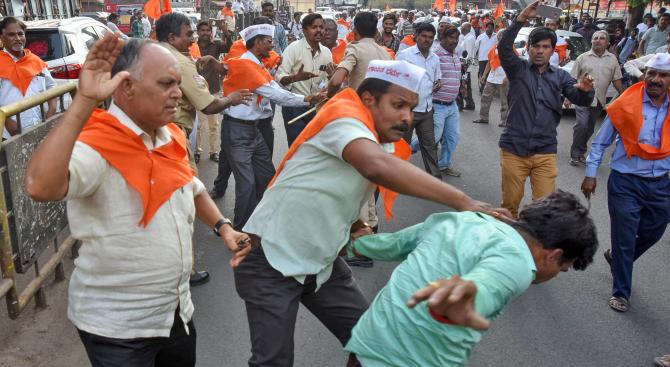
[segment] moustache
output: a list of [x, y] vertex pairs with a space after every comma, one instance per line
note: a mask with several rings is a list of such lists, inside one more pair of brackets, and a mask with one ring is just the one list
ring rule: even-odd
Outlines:
[[409, 131], [409, 126], [410, 125], [402, 123], [404, 124], [399, 124], [392, 127], [391, 129], [399, 131], [404, 133], [408, 131]]
[[661, 83], [649, 82], [648, 85], [648, 87], [652, 87], [663, 88], [663, 85]]

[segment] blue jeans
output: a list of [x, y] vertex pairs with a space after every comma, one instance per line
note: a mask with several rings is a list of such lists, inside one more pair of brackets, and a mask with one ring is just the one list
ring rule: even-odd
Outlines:
[[[457, 104], [455, 102], [448, 106], [446, 105], [433, 104], [434, 116], [433, 115], [434, 123], [435, 140], [441, 147], [438, 156], [438, 164], [440, 169], [444, 169], [452, 165], [452, 156], [458, 143], [460, 134], [459, 120], [459, 112]], [[412, 152], [418, 151], [419, 145], [416, 138], [411, 141]]]
[[629, 299], [631, 294], [633, 263], [637, 259], [662, 238], [670, 218], [670, 179], [666, 176], [656, 181], [643, 178], [630, 174], [623, 174], [612, 169], [608, 182], [608, 206], [610, 215], [611, 231], [613, 290], [613, 296]]

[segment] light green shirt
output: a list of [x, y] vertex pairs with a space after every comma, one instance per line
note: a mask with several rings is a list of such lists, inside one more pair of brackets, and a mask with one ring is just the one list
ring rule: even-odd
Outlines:
[[307, 275], [316, 275], [317, 288], [330, 278], [332, 265], [339, 252], [349, 241], [351, 226], [359, 217], [362, 206], [366, 205], [376, 186], [365, 178], [351, 165], [342, 158], [342, 152], [349, 143], [358, 139], [366, 139], [376, 142], [375, 136], [363, 123], [351, 118], [343, 118], [331, 122], [313, 137], [302, 144], [291, 159], [287, 161], [272, 187], [267, 190], [245, 226], [243, 231], [259, 236], [267, 259], [271, 266], [287, 277], [293, 277], [302, 284]]
[[515, 229], [489, 216], [479, 213], [463, 212], [459, 213], [442, 213], [431, 215], [426, 221], [395, 233], [379, 234], [360, 238], [352, 245], [359, 254], [375, 259], [391, 261], [404, 260], [394, 271], [388, 283], [379, 293], [352, 331], [352, 337], [344, 349], [355, 354], [364, 367], [412, 366], [461, 366], [466, 363], [475, 344], [481, 340], [482, 332], [469, 328], [447, 325], [435, 321], [428, 312], [426, 304], [422, 303], [411, 309], [406, 305], [412, 294], [432, 281], [457, 275], [474, 282], [478, 289], [475, 304], [476, 310], [486, 318], [493, 319], [499, 316], [506, 304], [525, 291], [534, 279], [536, 268], [531, 254], [525, 241]]

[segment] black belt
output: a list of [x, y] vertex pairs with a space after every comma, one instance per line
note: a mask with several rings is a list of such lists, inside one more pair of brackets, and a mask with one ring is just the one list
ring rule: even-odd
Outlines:
[[434, 99], [433, 100], [433, 104], [443, 105], [445, 106], [449, 106], [453, 104], [455, 102], [453, 101], [442, 101]]
[[666, 174], [664, 175], [663, 175], [655, 177], [646, 177], [635, 175], [636, 177], [646, 181], [657, 182], [667, 178], [669, 176]]
[[258, 120], [245, 120], [236, 118], [226, 114], [224, 117], [225, 120], [239, 123], [244, 124], [251, 125], [255, 126], [257, 124]]

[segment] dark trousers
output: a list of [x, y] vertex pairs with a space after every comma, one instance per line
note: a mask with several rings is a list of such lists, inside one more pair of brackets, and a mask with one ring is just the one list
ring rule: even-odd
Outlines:
[[571, 148], [571, 159], [579, 159], [580, 157], [584, 157], [587, 151], [587, 144], [594, 132], [596, 121], [604, 109], [599, 104], [595, 107], [587, 107], [575, 106], [576, 122], [573, 128], [573, 140]]
[[441, 179], [441, 175], [437, 161], [437, 143], [435, 142], [433, 112], [432, 110], [428, 112], [414, 112], [414, 118], [412, 126], [405, 135], [404, 138], [409, 144], [411, 142], [413, 130], [416, 130], [417, 137], [420, 144], [420, 148], [425, 168], [428, 173], [436, 177]]
[[464, 107], [468, 107], [475, 108], [475, 102], [472, 96], [472, 87], [471, 72], [466, 72], [466, 80], [461, 82], [466, 85], [465, 92], [465, 98], [459, 93], [457, 100], [457, 104], [460, 110]]
[[272, 157], [267, 144], [258, 128], [260, 121], [245, 123], [233, 121], [225, 115], [221, 129], [221, 145], [231, 169], [236, 183], [235, 188], [234, 229], [241, 230], [260, 200], [267, 186], [274, 175], [275, 171], [272, 161]]
[[[218, 171], [214, 184], [213, 190], [222, 194], [225, 194], [228, 185], [229, 179], [232, 173], [232, 169], [230, 165], [223, 149], [223, 137], [221, 140], [221, 149], [219, 154]], [[273, 117], [268, 117], [270, 118], [260, 120], [257, 126], [259, 131], [268, 147], [271, 155], [272, 157], [274, 140], [274, 130], [272, 124]], [[223, 136], [223, 130], [220, 135]]]
[[484, 88], [485, 84], [481, 84], [479, 81], [481, 78], [485, 70], [488, 60], [483, 60], [478, 61], [478, 63], [479, 68], [478, 69], [478, 74], [477, 83], [480, 94], [482, 93]]
[[249, 367], [293, 367], [294, 355], [294, 330], [299, 304], [302, 303], [340, 342], [344, 346], [350, 338], [352, 329], [369, 304], [355, 282], [350, 269], [340, 256], [335, 260], [330, 278], [315, 293], [316, 281], [314, 275], [308, 275], [303, 285], [291, 277], [286, 277], [272, 267], [268, 262], [261, 246], [256, 246], [242, 263], [234, 270], [236, 290], [245, 303], [249, 325], [252, 348], [252, 355], [249, 361]]
[[91, 363], [92, 367], [194, 367], [196, 360], [196, 331], [192, 320], [188, 323], [189, 335], [185, 330], [184, 325], [177, 311], [169, 337], [161, 337], [126, 339], [118, 339], [105, 337], [78, 330], [81, 339]]
[[315, 114], [316, 113], [312, 113], [289, 125], [288, 122], [304, 113], [310, 109], [310, 106], [300, 107], [296, 107], [282, 106], [282, 115], [284, 120], [284, 124], [287, 136], [287, 141], [289, 148], [308, 123], [314, 118]]
[[638, 258], [662, 237], [670, 219], [670, 179], [666, 176], [658, 180], [652, 180], [629, 174], [622, 174], [612, 169], [608, 182], [608, 206], [610, 215], [612, 256], [613, 296], [629, 299], [631, 294], [633, 263]]

